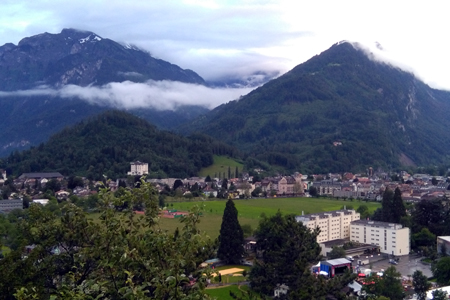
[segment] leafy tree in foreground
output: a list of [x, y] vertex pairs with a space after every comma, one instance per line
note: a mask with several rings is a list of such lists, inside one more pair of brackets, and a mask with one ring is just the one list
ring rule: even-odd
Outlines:
[[301, 223], [297, 222], [294, 215], [283, 216], [280, 212], [269, 218], [264, 215], [254, 236], [257, 238], [257, 246], [262, 252], [263, 260], [257, 261], [252, 269], [249, 277], [252, 288], [258, 292], [267, 295], [271, 295], [277, 284], [286, 284], [292, 292], [299, 285], [298, 278], [304, 276], [308, 276], [306, 272], [310, 273], [308, 269], [308, 263], [319, 260], [320, 254], [320, 246], [316, 243], [316, 238], [319, 232], [317, 230], [312, 232]]
[[244, 252], [244, 248], [243, 246], [244, 240], [244, 236], [243, 231], [239, 223], [238, 218], [238, 212], [233, 201], [234, 200], [229, 199], [226, 204], [223, 216], [222, 223], [220, 231], [219, 240], [219, 248], [217, 254], [220, 259], [225, 261], [231, 264], [235, 264], [239, 263], [241, 259]]
[[[48, 299], [52, 294], [59, 299], [206, 299], [204, 291], [206, 278], [210, 274], [210, 270], [197, 268], [211, 253], [212, 247], [211, 241], [202, 236], [197, 228], [200, 213], [196, 208], [186, 217], [181, 219], [182, 229], [171, 235], [158, 227], [158, 201], [155, 190], [143, 180], [139, 189], [128, 190], [118, 198], [105, 189], [100, 191], [101, 214], [97, 223], [90, 219], [87, 214], [69, 202], [63, 207], [61, 217], [57, 218], [50, 212], [37, 205], [32, 205], [29, 209], [28, 219], [23, 221], [20, 225], [24, 240], [23, 245], [36, 245], [24, 259], [21, 250], [12, 252], [0, 261], [0, 268], [3, 272], [0, 281], [0, 295], [5, 299], [14, 299], [14, 294], [20, 299]], [[146, 208], [144, 216], [135, 214], [130, 207], [143, 202]], [[131, 204], [121, 212], [117, 212], [113, 207], [121, 206], [125, 201]]]
[[431, 283], [428, 282], [428, 278], [419, 270], [416, 270], [413, 275], [413, 282], [414, 290], [417, 296], [417, 300], [425, 300], [426, 298], [426, 293], [431, 287]]

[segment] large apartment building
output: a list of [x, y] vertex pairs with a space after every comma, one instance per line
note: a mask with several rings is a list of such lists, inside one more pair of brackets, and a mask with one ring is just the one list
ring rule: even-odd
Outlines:
[[361, 220], [353, 221], [350, 227], [351, 232], [350, 237], [351, 241], [379, 246], [380, 252], [388, 254], [396, 255], [396, 256], [409, 254], [410, 248], [410, 235], [409, 228], [404, 227], [400, 224], [391, 223], [375, 221]]
[[127, 175], [138, 175], [140, 176], [148, 174], [148, 163], [145, 163], [138, 161], [134, 162], [131, 162], [130, 165], [130, 172], [127, 173]]
[[320, 243], [332, 240], [348, 238], [350, 237], [350, 223], [356, 220], [360, 220], [360, 214], [353, 210], [349, 210], [345, 209], [343, 210], [333, 211], [314, 214], [303, 215], [301, 216], [296, 216], [296, 222], [302, 222], [308, 229], [314, 230], [317, 226], [320, 230], [320, 233], [317, 238], [317, 242]]

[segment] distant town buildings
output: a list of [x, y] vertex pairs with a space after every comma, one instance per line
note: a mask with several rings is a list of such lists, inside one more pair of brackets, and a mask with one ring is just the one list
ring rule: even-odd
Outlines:
[[12, 199], [8, 200], [0, 200], [0, 213], [7, 213], [14, 209], [23, 209], [23, 203], [22, 199]]
[[383, 253], [397, 256], [410, 254], [410, 228], [404, 227], [400, 224], [365, 220], [352, 221], [350, 228], [351, 232], [350, 241], [357, 242], [363, 244], [370, 244], [378, 246], [381, 253]]
[[131, 162], [130, 165], [130, 172], [127, 173], [127, 175], [131, 175], [133, 176], [137, 175], [140, 176], [148, 174], [148, 163], [145, 163], [138, 161], [134, 162]]

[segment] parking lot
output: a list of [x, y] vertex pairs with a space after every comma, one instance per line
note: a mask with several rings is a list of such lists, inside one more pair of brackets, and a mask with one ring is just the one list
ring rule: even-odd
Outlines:
[[[425, 276], [430, 277], [432, 276], [431, 267], [429, 264], [422, 263], [421, 260], [422, 257], [415, 255], [408, 255], [399, 257], [398, 265], [394, 265], [398, 272], [400, 272], [404, 276], [412, 275], [416, 270], [420, 270]], [[378, 272], [384, 270], [393, 265], [389, 263], [389, 259], [385, 258], [381, 256], [376, 256], [367, 258], [363, 257], [358, 259], [369, 259], [372, 266], [372, 272]], [[365, 265], [360, 267], [360, 271], [362, 272], [366, 269], [370, 269], [370, 265]], [[352, 266], [357, 267], [357, 259], [355, 259]]]

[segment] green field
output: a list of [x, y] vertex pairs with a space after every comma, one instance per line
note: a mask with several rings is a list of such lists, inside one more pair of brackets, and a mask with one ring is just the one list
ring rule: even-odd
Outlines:
[[[350, 201], [337, 200], [324, 198], [264, 198], [235, 200], [235, 204], [238, 211], [240, 224], [243, 225], [247, 224], [251, 226], [254, 231], [257, 227], [262, 213], [268, 216], [274, 215], [279, 210], [284, 214], [292, 214], [301, 215], [303, 211], [305, 214], [322, 212], [342, 209], [345, 206], [349, 207], [351, 205], [355, 209], [364, 204], [368, 206], [370, 212], [373, 213], [381, 204], [376, 202]], [[171, 202], [169, 208], [181, 211], [187, 211], [195, 205], [203, 206], [204, 211], [198, 228], [205, 233], [209, 236], [214, 239], [218, 237], [222, 221], [223, 212], [225, 208], [226, 200], [216, 200], [212, 201], [207, 200], [203, 201]], [[160, 218], [160, 227], [172, 232], [178, 227], [182, 226], [179, 219]], [[94, 219], [98, 218], [99, 213], [94, 213], [90, 215]]]
[[230, 295], [230, 291], [234, 293], [234, 294], [241, 295], [241, 291], [247, 291], [249, 286], [243, 285], [239, 287], [236, 285], [231, 285], [229, 286], [220, 287], [208, 289], [207, 288], [205, 292], [209, 295], [214, 299], [221, 300], [233, 300], [233, 299]]
[[[258, 198], [260, 199], [235, 200], [235, 204], [239, 215], [239, 221], [241, 225], [247, 224], [251, 225], [252, 229], [256, 229], [258, 225], [261, 214], [263, 213], [268, 216], [274, 215], [279, 210], [284, 214], [294, 214], [301, 215], [303, 210], [304, 214], [338, 210], [345, 206], [352, 206], [356, 209], [362, 204], [367, 205], [371, 213], [381, 206], [381, 203], [371, 202], [366, 202], [335, 200], [323, 198]], [[204, 207], [204, 213], [199, 228], [207, 233], [210, 237], [214, 238], [218, 236], [222, 220], [222, 217], [225, 206], [226, 200], [218, 200], [214, 201], [178, 202], [173, 204], [170, 208], [176, 209], [182, 211], [187, 211], [194, 205], [200, 205]], [[178, 219], [165, 219], [161, 218], [161, 227], [170, 230], [174, 230], [179, 224]]]
[[242, 173], [243, 164], [238, 162], [234, 159], [223, 156], [220, 156], [214, 155], [214, 164], [206, 168], [204, 168], [199, 172], [199, 176], [206, 177], [207, 175], [211, 175], [209, 176], [213, 178], [216, 173], [219, 178], [219, 174], [221, 174], [220, 177], [223, 177], [223, 173], [225, 173], [225, 176], [228, 176], [228, 167], [230, 167], [231, 172], [234, 173], [235, 171], [236, 166], [238, 167], [238, 171]]

